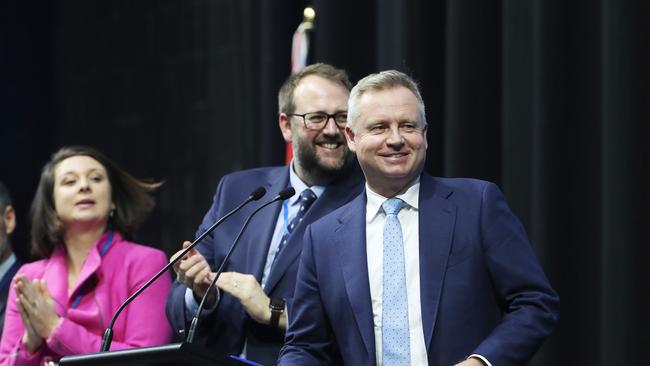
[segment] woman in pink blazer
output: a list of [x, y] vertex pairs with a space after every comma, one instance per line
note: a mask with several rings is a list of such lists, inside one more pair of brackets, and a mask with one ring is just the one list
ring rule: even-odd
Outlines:
[[[22, 266], [14, 278], [8, 301], [3, 335], [0, 345], [0, 365], [42, 365], [50, 360], [56, 362], [65, 355], [99, 352], [103, 332], [114, 313], [123, 301], [167, 263], [164, 252], [127, 241], [133, 232], [153, 207], [154, 201], [148, 193], [159, 187], [159, 183], [146, 183], [132, 177], [96, 150], [85, 147], [67, 147], [57, 151], [43, 169], [32, 207], [32, 253], [45, 259]], [[167, 343], [171, 337], [171, 330], [166, 320], [164, 310], [165, 300], [171, 286], [171, 279], [164, 275], [127, 307], [115, 324], [111, 350], [155, 345]]]

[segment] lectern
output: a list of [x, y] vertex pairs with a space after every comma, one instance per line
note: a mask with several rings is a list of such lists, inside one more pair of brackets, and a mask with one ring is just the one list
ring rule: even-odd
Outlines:
[[212, 354], [202, 347], [189, 343], [176, 343], [167, 345], [160, 346], [113, 351], [83, 355], [67, 356], [63, 357], [58, 364], [62, 366], [155, 366], [225, 366], [260, 365], [253, 362], [230, 356], [217, 356]]

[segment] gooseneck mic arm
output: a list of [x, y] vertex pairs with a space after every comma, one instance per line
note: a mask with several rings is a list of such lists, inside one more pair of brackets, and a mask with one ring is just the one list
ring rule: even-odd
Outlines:
[[237, 207], [229, 212], [217, 221], [192, 242], [189, 246], [165, 266], [155, 275], [123, 302], [113, 316], [107, 328], [104, 333], [102, 340], [100, 352], [104, 352], [109, 350], [112, 341], [114, 324], [117, 318], [124, 308], [138, 296], [142, 292], [147, 288], [172, 266], [185, 256], [190, 251], [206, 236], [210, 233], [225, 220], [238, 211], [247, 204], [252, 201], [260, 200], [259, 199], [266, 194], [266, 189], [262, 187], [258, 187], [248, 196], [246, 200]]
[[262, 209], [275, 202], [285, 200], [291, 197], [295, 194], [295, 190], [293, 187], [289, 187], [279, 192], [273, 199], [259, 207], [249, 215], [230, 248], [205, 293], [193, 318], [187, 335], [186, 342], [188, 343], [192, 343], [194, 339], [199, 318], [211, 290], [215, 285], [217, 280], [223, 271], [239, 240], [252, 218]]

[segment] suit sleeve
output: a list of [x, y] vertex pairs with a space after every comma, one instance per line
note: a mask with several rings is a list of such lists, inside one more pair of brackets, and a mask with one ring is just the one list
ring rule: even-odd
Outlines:
[[22, 337], [25, 329], [21, 319], [19, 311], [16, 302], [16, 295], [12, 285], [9, 291], [6, 308], [4, 327], [0, 344], [0, 365], [5, 366], [12, 366], [16, 365], [25, 366], [36, 366], [41, 359], [40, 355], [42, 351], [42, 347], [33, 354], [30, 354], [22, 345]]
[[[175, 334], [179, 334], [179, 331], [186, 329], [190, 320], [186, 318], [185, 294], [188, 287], [177, 281], [173, 281], [172, 287], [166, 302], [166, 312], [167, 318], [173, 329]], [[219, 216], [220, 198], [223, 194], [224, 179], [220, 183], [214, 196], [212, 206], [206, 214], [195, 235], [197, 237], [218, 220]], [[214, 234], [210, 233], [198, 244], [196, 248], [205, 258], [213, 271], [214, 269], [214, 251], [215, 241]]]
[[302, 252], [293, 301], [288, 309], [289, 323], [284, 346], [281, 351], [278, 363], [280, 365], [330, 365], [329, 351], [333, 345], [333, 334], [320, 295], [318, 276], [314, 255], [314, 244], [312, 238], [312, 227], [308, 226], [305, 232]]
[[550, 285], [532, 249], [522, 225], [510, 210], [498, 188], [490, 182], [483, 190], [480, 220], [484, 254], [487, 267], [498, 298], [502, 304], [504, 315], [502, 320], [486, 339], [471, 353], [483, 355], [494, 365], [520, 365], [525, 363], [541, 345], [543, 341], [552, 331], [558, 319], [559, 298]]

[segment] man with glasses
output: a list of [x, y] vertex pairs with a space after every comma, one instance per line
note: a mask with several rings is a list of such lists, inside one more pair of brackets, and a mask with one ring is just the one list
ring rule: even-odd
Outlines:
[[[209, 307], [200, 320], [197, 337], [202, 338], [205, 345], [220, 355], [233, 354], [267, 365], [274, 365], [283, 342], [287, 319], [286, 307], [293, 295], [299, 258], [302, 248], [302, 235], [307, 224], [348, 202], [363, 189], [363, 178], [354, 156], [348, 149], [343, 132], [347, 122], [347, 101], [351, 84], [345, 72], [326, 64], [314, 64], [291, 76], [282, 86], [279, 93], [279, 127], [286, 142], [291, 142], [293, 149], [293, 160], [289, 166], [259, 168], [226, 175], [219, 184], [212, 205], [196, 234], [200, 233], [241, 202], [260, 184], [272, 195], [291, 185], [296, 191], [296, 195], [288, 200], [265, 209], [253, 218], [217, 283], [222, 295], [218, 299], [214, 296], [209, 298]], [[247, 217], [258, 205], [251, 204], [232, 217], [204, 240], [174, 268], [178, 278], [168, 298], [167, 314], [171, 324], [177, 331], [186, 328], [215, 271], [222, 261]]]

